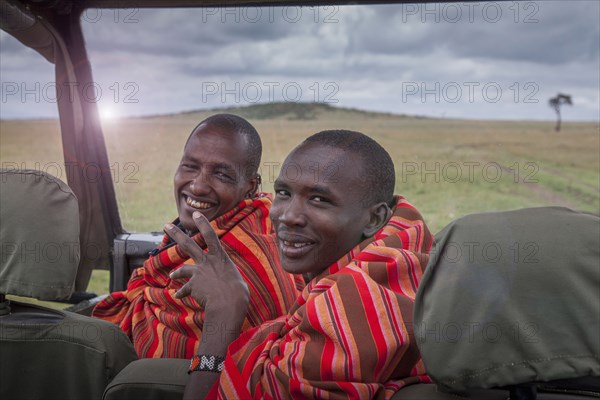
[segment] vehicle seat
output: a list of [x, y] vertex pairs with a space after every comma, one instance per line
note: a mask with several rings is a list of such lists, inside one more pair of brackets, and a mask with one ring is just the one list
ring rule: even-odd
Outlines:
[[502, 391], [512, 399], [578, 399], [588, 397], [600, 397], [600, 225], [600, 217], [559, 207], [542, 207], [504, 212], [473, 214], [454, 221], [436, 235], [436, 243], [416, 296], [414, 315], [415, 336], [428, 374], [437, 385], [417, 385], [399, 391], [393, 399], [418, 399], [417, 391], [436, 393], [428, 397], [439, 399], [468, 397], [478, 399], [495, 398], [492, 393]]
[[0, 388], [0, 399], [101, 399], [104, 389], [119, 371], [138, 357], [125, 333], [114, 324], [69, 312], [6, 299], [6, 295], [24, 296], [50, 301], [68, 298], [72, 293], [80, 258], [78, 202], [75, 196], [68, 186], [58, 179], [39, 171], [25, 170], [0, 170], [0, 233], [1, 251], [0, 274], [0, 374], [2, 381]]
[[190, 359], [182, 359], [166, 358], [162, 359], [154, 358], [149, 359], [141, 359], [133, 362], [126, 366], [107, 387], [102, 400], [128, 400], [133, 399], [156, 400], [178, 400], [183, 398], [185, 387], [189, 379], [188, 370], [190, 363]]

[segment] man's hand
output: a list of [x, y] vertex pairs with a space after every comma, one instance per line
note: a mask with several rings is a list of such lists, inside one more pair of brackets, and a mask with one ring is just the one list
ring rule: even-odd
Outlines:
[[[203, 251], [196, 242], [175, 226], [169, 223], [165, 227], [166, 233], [195, 261], [196, 265], [185, 265], [170, 274], [171, 279], [191, 278], [176, 294], [176, 298], [183, 298], [190, 295], [205, 309], [202, 337], [198, 349], [198, 354], [225, 356], [229, 344], [238, 337], [247, 311], [249, 300], [249, 292], [248, 287], [238, 270], [222, 247], [218, 237], [205, 217], [199, 212], [194, 212], [193, 219], [207, 246], [207, 251]], [[184, 393], [184, 399], [203, 399], [218, 380], [219, 374], [213, 372], [197, 371], [191, 374]]]
[[[191, 278], [179, 289], [175, 296], [180, 299], [190, 295], [205, 309], [205, 322], [207, 314], [217, 314], [228, 313], [229, 321], [242, 317], [239, 321], [240, 325], [246, 313], [249, 300], [248, 286], [227, 254], [222, 248], [218, 237], [205, 217], [199, 212], [194, 212], [193, 217], [195, 223], [203, 237], [207, 247], [207, 251], [202, 250], [197, 243], [178, 228], [170, 223], [165, 226], [165, 231], [180, 247], [185, 252], [193, 259], [196, 265], [185, 265], [170, 274], [171, 279]], [[232, 318], [236, 314], [238, 318]]]

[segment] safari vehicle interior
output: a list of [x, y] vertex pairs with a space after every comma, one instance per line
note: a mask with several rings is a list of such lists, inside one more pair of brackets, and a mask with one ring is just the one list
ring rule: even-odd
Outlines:
[[[31, 297], [43, 300], [63, 300], [71, 296], [80, 262], [85, 259], [89, 270], [110, 268], [110, 291], [124, 290], [132, 270], [140, 266], [163, 236], [158, 233], [128, 232], [122, 224], [98, 104], [86, 100], [84, 90], [95, 81], [82, 27], [81, 14], [88, 9], [111, 9], [258, 6], [293, 6], [401, 3], [429, 3], [425, 1], [263, 1], [174, 0], [0, 0], [0, 21], [2, 29], [55, 66], [56, 88], [71, 86], [75, 88], [70, 96], [56, 96], [67, 184], [47, 174], [9, 169], [2, 171], [2, 264], [0, 268], [0, 311], [2, 398], [157, 398], [180, 398], [186, 381], [188, 360], [138, 360], [123, 333], [110, 324], [87, 317], [100, 297], [83, 301], [62, 311], [7, 299], [7, 295]], [[438, 391], [435, 384], [407, 386], [395, 395], [393, 399], [445, 399], [466, 397], [487, 399], [575, 399], [600, 396], [599, 377], [582, 375], [542, 384], [534, 379], [499, 388], [484, 388], [475, 386], [465, 393], [449, 394]], [[52, 244], [58, 242], [71, 244], [52, 265], [29, 264], [7, 254], [16, 254], [13, 247], [40, 246], [52, 251]], [[145, 370], [163, 370], [164, 382], [145, 381]], [[97, 179], [86, 179], [87, 165], [95, 165], [100, 172]], [[40, 237], [31, 237], [30, 224], [39, 231]], [[72, 327], [81, 327], [77, 335]]]

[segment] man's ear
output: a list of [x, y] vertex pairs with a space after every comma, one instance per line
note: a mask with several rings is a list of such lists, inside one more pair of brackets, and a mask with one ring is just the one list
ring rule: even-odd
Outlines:
[[260, 174], [256, 174], [256, 176], [252, 178], [247, 182], [249, 182], [250, 190], [246, 193], [246, 197], [249, 198], [253, 198], [259, 190], [261, 182], [261, 178]]
[[391, 209], [385, 202], [381, 202], [374, 205], [369, 208], [369, 212], [370, 218], [369, 223], [365, 227], [362, 234], [366, 237], [371, 237], [388, 222], [391, 217], [392, 213]]

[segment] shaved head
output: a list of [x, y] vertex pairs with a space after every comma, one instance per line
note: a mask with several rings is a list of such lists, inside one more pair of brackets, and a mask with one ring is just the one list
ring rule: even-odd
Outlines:
[[198, 124], [194, 129], [188, 138], [187, 143], [194, 134], [201, 132], [200, 127], [204, 125], [211, 128], [222, 130], [238, 134], [246, 140], [247, 150], [247, 159], [244, 169], [248, 178], [256, 176], [259, 168], [262, 154], [262, 143], [259, 135], [256, 129], [245, 119], [236, 115], [223, 113], [210, 116]]
[[326, 130], [312, 135], [299, 145], [297, 149], [315, 144], [323, 145], [332, 147], [357, 154], [362, 161], [362, 168], [359, 168], [360, 179], [362, 183], [363, 197], [364, 206], [370, 206], [377, 203], [384, 202], [390, 206], [393, 205], [395, 178], [394, 164], [388, 152], [379, 144], [374, 140], [367, 136], [359, 132], [347, 130]]

